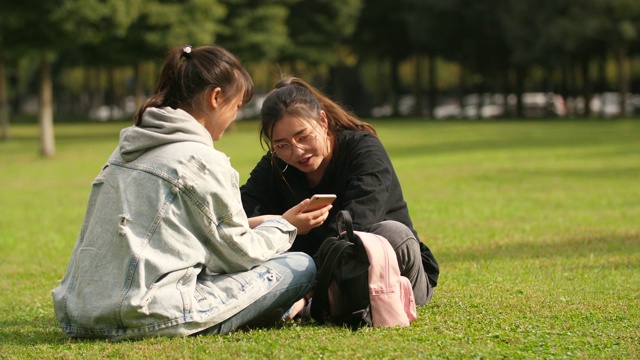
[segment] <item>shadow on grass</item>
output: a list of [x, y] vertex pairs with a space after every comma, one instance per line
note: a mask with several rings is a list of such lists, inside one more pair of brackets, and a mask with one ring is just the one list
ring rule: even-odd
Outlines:
[[[74, 339], [66, 337], [58, 325], [57, 320], [52, 317], [39, 322], [33, 319], [4, 319], [0, 321], [0, 348], [11, 345], [22, 347], [40, 345], [55, 345], [110, 342], [105, 339], [94, 339], [88, 338]], [[291, 327], [306, 327], [313, 328], [333, 326], [341, 327], [337, 325], [320, 324], [312, 320], [306, 319], [301, 319], [294, 322], [282, 324], [276, 324], [266, 327], [242, 327], [232, 332], [237, 334], [250, 333], [257, 330], [279, 330]], [[141, 341], [149, 338], [136, 338], [119, 341], [122, 343], [133, 343]], [[189, 337], [212, 336], [219, 336], [203, 333], [191, 334]], [[168, 338], [162, 336], [158, 338]]]
[[631, 266], [640, 267], [640, 263], [631, 261], [631, 256], [640, 254], [640, 232], [625, 234], [597, 235], [586, 235], [556, 240], [550, 239], [537, 241], [508, 243], [503, 241], [497, 241], [491, 244], [479, 244], [466, 246], [462, 248], [440, 251], [436, 254], [439, 262], [448, 264], [460, 262], [468, 262], [502, 260], [518, 260], [554, 258], [577, 259], [581, 258], [598, 260], [600, 257], [616, 255], [620, 257], [615, 262], [611, 262], [611, 259], [607, 260], [607, 264], [613, 266]]
[[54, 318], [44, 319], [12, 319], [10, 315], [0, 321], [0, 348], [10, 345], [17, 346], [33, 346], [42, 344], [59, 345], [66, 343], [68, 340], [60, 329], [57, 324]]

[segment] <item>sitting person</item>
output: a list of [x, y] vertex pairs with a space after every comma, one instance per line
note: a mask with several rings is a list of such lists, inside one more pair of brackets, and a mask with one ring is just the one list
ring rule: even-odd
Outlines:
[[315, 194], [337, 194], [327, 221], [307, 234], [299, 234], [290, 250], [313, 255], [318, 249], [325, 238], [338, 235], [335, 215], [340, 210], [348, 210], [352, 216], [354, 230], [373, 232], [387, 238], [395, 251], [402, 275], [411, 281], [417, 305], [424, 305], [430, 301], [439, 276], [439, 267], [430, 249], [420, 241], [412, 223], [399, 181], [389, 157], [371, 125], [358, 119], [303, 80], [293, 77], [281, 80], [265, 99], [261, 111], [261, 139], [269, 150], [252, 171], [248, 180], [241, 188], [241, 196], [244, 208], [248, 215], [279, 214]]
[[122, 130], [118, 146], [93, 182], [85, 218], [63, 279], [52, 292], [55, 313], [66, 335], [75, 338], [100, 338], [115, 340], [153, 336], [184, 336], [197, 333], [223, 334], [243, 326], [264, 325], [267, 320], [290, 319], [303, 307], [305, 296], [315, 285], [316, 269], [312, 257], [302, 252], [288, 252], [296, 236], [322, 224], [328, 215], [329, 207], [301, 215], [309, 200], [302, 201], [276, 216], [265, 216], [248, 219], [241, 205], [237, 172], [232, 167], [227, 156], [214, 148], [214, 144], [235, 119], [238, 111], [253, 95], [253, 80], [234, 55], [217, 46], [189, 47], [175, 47], [167, 56], [155, 92], [137, 112], [135, 125]]

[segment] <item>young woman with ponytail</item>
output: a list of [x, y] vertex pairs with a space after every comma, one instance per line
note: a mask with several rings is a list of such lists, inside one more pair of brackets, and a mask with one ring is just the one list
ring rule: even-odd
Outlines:
[[431, 251], [419, 238], [413, 226], [400, 184], [391, 161], [374, 128], [369, 124], [359, 119], [312, 86], [299, 78], [290, 77], [281, 80], [267, 96], [262, 106], [260, 135], [263, 143], [269, 149], [252, 171], [247, 183], [241, 187], [242, 202], [247, 215], [279, 214], [315, 194], [333, 194], [337, 196], [326, 222], [306, 234], [299, 234], [291, 249], [295, 251], [301, 251], [313, 256], [325, 238], [338, 235], [335, 216], [339, 210], [348, 210], [353, 220], [354, 230], [374, 232], [387, 238], [396, 252], [402, 275], [407, 277], [412, 283], [417, 306], [429, 303], [438, 279], [439, 267]]
[[235, 119], [239, 108], [250, 100], [253, 94], [253, 83], [250, 76], [235, 56], [218, 46], [191, 47], [185, 46], [172, 49], [166, 59], [155, 91], [137, 113], [134, 126], [121, 130], [119, 144], [93, 182], [85, 218], [70, 259], [65, 276], [53, 293], [55, 313], [66, 335], [75, 338], [100, 338], [116, 340], [156, 336], [184, 336], [197, 333], [227, 333], [241, 326], [267, 325], [272, 321], [290, 319], [304, 304], [304, 297], [314, 285], [316, 269], [310, 256], [301, 252], [288, 252], [297, 233], [305, 233], [324, 222], [330, 207], [302, 214], [309, 200], [305, 200], [278, 214], [248, 219], [240, 201], [238, 174], [232, 167], [227, 156], [214, 148], [214, 144]]

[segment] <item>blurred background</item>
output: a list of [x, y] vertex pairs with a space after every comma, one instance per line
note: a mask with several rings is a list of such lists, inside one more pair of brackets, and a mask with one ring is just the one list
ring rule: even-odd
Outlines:
[[524, 117], [628, 117], [640, 114], [640, 36], [640, 0], [224, 0], [3, 0], [0, 6], [0, 116], [3, 138], [8, 137], [8, 122], [50, 121], [104, 121], [130, 119], [137, 106], [152, 92], [164, 55], [172, 46], [218, 44], [234, 52], [248, 68], [256, 84], [255, 98], [239, 115], [245, 119], [257, 117], [263, 97], [282, 75], [302, 76], [362, 117], [417, 117], [426, 119]]

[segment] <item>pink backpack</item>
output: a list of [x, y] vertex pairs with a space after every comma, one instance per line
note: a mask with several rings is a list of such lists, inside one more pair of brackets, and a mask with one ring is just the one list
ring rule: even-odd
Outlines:
[[[387, 239], [379, 235], [353, 230], [350, 214], [344, 210], [339, 212], [338, 217], [340, 236], [326, 239], [314, 257], [318, 270], [318, 280], [311, 305], [311, 316], [320, 323], [329, 322], [342, 325], [348, 325], [353, 329], [363, 326], [379, 326], [384, 327], [407, 326], [417, 318], [414, 295], [410, 281], [401, 275], [395, 253]], [[342, 226], [346, 228], [345, 232], [341, 230]]]

